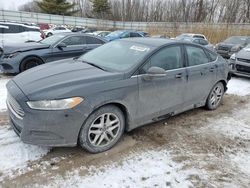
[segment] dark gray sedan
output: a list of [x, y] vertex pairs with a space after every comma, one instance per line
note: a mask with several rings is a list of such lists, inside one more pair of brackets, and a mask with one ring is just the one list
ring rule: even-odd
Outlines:
[[217, 54], [199, 45], [164, 39], [140, 38], [124, 39], [108, 43], [87, 53], [75, 60], [64, 60], [36, 67], [18, 75], [7, 83], [8, 97], [7, 102], [11, 124], [23, 142], [31, 144], [51, 146], [74, 146], [78, 143], [89, 152], [96, 153], [106, 151], [115, 145], [125, 131], [129, 131], [145, 124], [157, 121], [191, 109], [204, 106], [212, 110], [216, 109], [220, 104], [227, 87], [229, 67], [227, 62]]
[[231, 37], [230, 37], [224, 41], [220, 43], [218, 43], [215, 47], [216, 50], [218, 54], [219, 54], [225, 58], [230, 58], [233, 54], [238, 52], [243, 48], [250, 43], [250, 37], [248, 36], [233, 36]]
[[76, 33], [70, 34], [72, 33], [60, 33], [62, 34], [57, 34], [45, 39], [38, 42], [33, 42], [13, 45], [11, 46], [5, 46], [2, 53], [0, 53], [0, 69], [5, 73], [19, 73], [31, 68], [45, 63], [63, 59], [77, 57], [97, 47], [98, 47], [106, 42], [104, 39], [97, 37], [85, 34]]

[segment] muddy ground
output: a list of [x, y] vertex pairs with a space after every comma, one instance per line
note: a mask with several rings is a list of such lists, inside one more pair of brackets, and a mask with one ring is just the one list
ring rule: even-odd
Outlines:
[[[196, 130], [208, 125], [208, 120], [212, 118], [219, 119], [224, 116], [229, 116], [233, 113], [233, 109], [239, 109], [244, 108], [245, 104], [249, 101], [250, 97], [242, 97], [231, 95], [226, 95], [222, 106], [217, 111], [208, 111], [203, 108], [193, 110], [154, 124], [147, 125], [125, 134], [121, 141], [111, 150], [105, 153], [93, 155], [85, 152], [80, 147], [70, 148], [54, 148], [46, 155], [38, 161], [29, 162], [29, 171], [22, 174], [14, 178], [7, 177], [0, 183], [0, 187], [35, 187], [41, 185], [46, 185], [48, 182], [53, 181], [53, 177], [59, 174], [63, 177], [69, 172], [79, 167], [84, 166], [87, 168], [91, 166], [98, 167], [108, 164], [121, 161], [131, 154], [139, 154], [150, 149], [170, 149], [174, 161], [185, 164], [183, 168], [187, 169], [195, 168], [205, 172], [208, 177], [203, 179], [204, 175], [199, 174], [188, 177], [195, 187], [225, 187], [228, 185], [236, 185], [242, 187], [250, 187], [250, 177], [234, 167], [227, 158], [228, 154], [245, 148], [250, 145], [250, 141], [243, 138], [226, 137], [214, 131], [208, 131], [207, 127], [202, 133]], [[8, 124], [6, 112], [0, 113], [0, 125]], [[89, 172], [86, 170], [81, 170], [80, 175], [85, 176]]]

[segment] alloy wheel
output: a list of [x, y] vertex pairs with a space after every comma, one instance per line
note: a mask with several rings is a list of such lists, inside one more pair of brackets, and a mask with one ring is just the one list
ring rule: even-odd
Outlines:
[[96, 147], [104, 147], [112, 143], [116, 138], [118, 136], [119, 130], [121, 127], [121, 123], [119, 119], [115, 114], [111, 113], [105, 113], [96, 118], [91, 125], [88, 132], [88, 138], [91, 144]]
[[217, 85], [213, 90], [210, 97], [210, 102], [213, 107], [214, 107], [218, 106], [222, 98], [223, 94], [223, 87], [222, 89], [221, 85]]

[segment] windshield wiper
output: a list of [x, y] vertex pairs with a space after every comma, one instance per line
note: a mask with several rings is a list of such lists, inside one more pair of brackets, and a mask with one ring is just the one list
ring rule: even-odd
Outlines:
[[100, 69], [104, 71], [108, 71], [106, 69], [100, 66], [93, 63], [88, 62], [84, 61], [81, 62], [83, 62], [90, 65]]

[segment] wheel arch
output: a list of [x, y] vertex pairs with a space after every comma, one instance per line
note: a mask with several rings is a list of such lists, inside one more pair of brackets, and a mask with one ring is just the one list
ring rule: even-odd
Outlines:
[[25, 60], [25, 59], [29, 58], [33, 58], [31, 57], [36, 58], [37, 58], [41, 60], [42, 64], [46, 63], [45, 62], [40, 56], [36, 55], [29, 55], [27, 56], [26, 56], [23, 58], [22, 59], [20, 62], [19, 66], [19, 70], [21, 73], [21, 68], [22, 64]]
[[121, 110], [124, 115], [125, 121], [125, 130], [127, 130], [129, 126], [129, 121], [130, 117], [129, 119], [130, 116], [127, 108], [126, 105], [122, 104], [124, 103], [119, 102], [115, 101], [117, 102], [109, 102], [102, 104], [99, 106], [95, 108], [94, 108], [93, 112], [100, 108], [102, 108], [102, 107], [111, 105], [112, 107], [112, 105], [115, 106]]
[[220, 82], [222, 83], [224, 87], [224, 90], [226, 93], [227, 89], [227, 81], [223, 80], [219, 80], [216, 84]]

